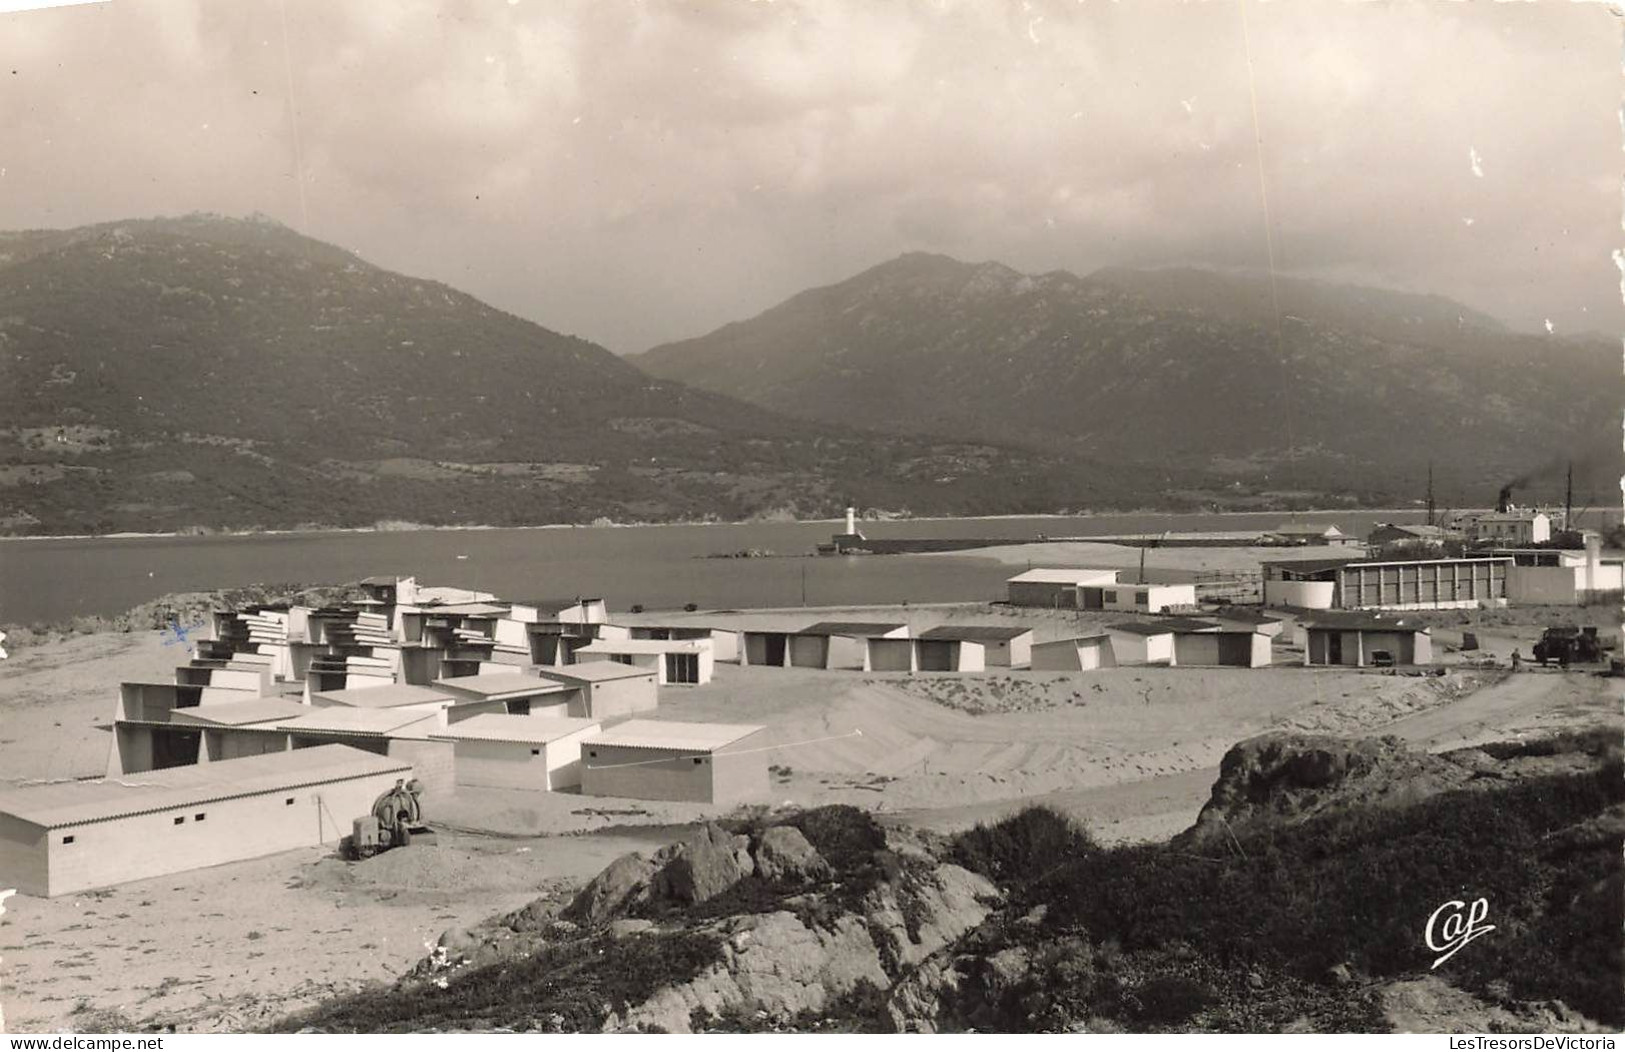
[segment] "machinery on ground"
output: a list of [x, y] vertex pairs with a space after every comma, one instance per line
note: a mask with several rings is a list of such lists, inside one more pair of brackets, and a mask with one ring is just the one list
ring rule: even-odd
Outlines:
[[1548, 626], [1533, 650], [1534, 658], [1542, 667], [1554, 662], [1565, 668], [1572, 664], [1594, 664], [1603, 661], [1603, 647], [1595, 626], [1576, 628], [1572, 626]]
[[409, 846], [414, 835], [429, 832], [422, 820], [421, 794], [423, 790], [420, 782], [397, 780], [395, 787], [378, 797], [369, 814], [355, 819], [346, 852], [352, 859], [364, 859], [391, 848]]

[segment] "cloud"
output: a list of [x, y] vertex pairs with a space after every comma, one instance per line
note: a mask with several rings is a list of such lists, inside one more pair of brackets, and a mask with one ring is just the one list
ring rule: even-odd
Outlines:
[[1265, 209], [1282, 269], [1446, 293], [1533, 329], [1549, 318], [1566, 331], [1615, 325], [1622, 312], [1609, 257], [1618, 239], [1618, 29], [1601, 5], [1249, 4], [1250, 70], [1237, 6], [1227, 3], [1135, 3], [805, 0], [701, 3], [293, 0], [123, 0], [115, 4], [0, 16], [16, 69], [0, 102], [8, 138], [0, 227], [63, 225], [134, 215], [191, 211], [266, 212], [390, 267], [448, 281], [506, 308], [626, 351], [705, 330], [910, 248], [1034, 269], [1173, 264], [1264, 265]]

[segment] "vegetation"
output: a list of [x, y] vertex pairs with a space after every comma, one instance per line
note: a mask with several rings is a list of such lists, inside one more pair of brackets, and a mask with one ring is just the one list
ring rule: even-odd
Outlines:
[[[1596, 770], [1531, 779], [1496, 791], [1448, 792], [1403, 809], [1349, 808], [1285, 829], [1267, 824], [1245, 828], [1225, 849], [1195, 852], [1164, 844], [1097, 849], [1054, 813], [1033, 810], [956, 838], [954, 856], [998, 880], [1012, 895], [1006, 923], [982, 934], [981, 956], [1017, 947], [1033, 961], [1027, 977], [994, 1000], [1001, 1026], [1060, 1029], [1093, 1019], [1133, 1028], [1276, 1029], [1303, 1015], [1359, 1030], [1379, 1025], [1374, 1001], [1348, 982], [1426, 972], [1431, 957], [1420, 939], [1429, 914], [1448, 899], [1487, 897], [1497, 931], [1442, 967], [1447, 979], [1489, 999], [1559, 999], [1605, 1025], [1625, 1025], [1620, 977], [1625, 960], [1616, 919], [1621, 875], [1617, 836], [1566, 834], [1625, 801], [1618, 734], [1598, 733], [1550, 743], [1491, 746], [1492, 756], [1543, 755], [1577, 747], [1600, 759]], [[1043, 923], [1028, 926], [1012, 920], [1041, 906]]]
[[713, 935], [690, 932], [644, 932], [616, 939], [607, 935], [543, 946], [531, 956], [475, 968], [443, 986], [432, 983], [414, 985], [410, 993], [365, 991], [283, 1020], [275, 1029], [285, 1032], [308, 1028], [323, 1032], [392, 1033], [432, 1030], [504, 1029], [568, 1033], [599, 1030], [610, 1014], [644, 1002], [663, 986], [688, 980], [721, 960], [721, 942]]

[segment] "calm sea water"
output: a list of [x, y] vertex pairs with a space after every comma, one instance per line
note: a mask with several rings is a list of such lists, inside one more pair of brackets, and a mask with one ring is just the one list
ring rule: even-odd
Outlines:
[[[166, 593], [284, 582], [337, 583], [377, 574], [415, 575], [421, 582], [478, 588], [511, 598], [602, 595], [618, 610], [640, 603], [649, 609], [676, 608], [691, 601], [703, 607], [825, 605], [990, 599], [1000, 597], [1008, 568], [987, 560], [915, 556], [816, 558], [807, 556], [839, 528], [827, 522], [694, 526], [609, 527], [0, 541], [0, 622], [25, 624], [87, 614], [113, 615]], [[869, 537], [1034, 539], [1050, 537], [1173, 531], [1269, 529], [1284, 521], [1280, 513], [1237, 515], [1162, 515], [894, 521], [863, 524]], [[1335, 523], [1347, 533], [1363, 536], [1375, 521], [1419, 521], [1420, 514], [1363, 512], [1304, 515], [1304, 521]], [[700, 556], [750, 548], [776, 552], [772, 559], [707, 559]]]

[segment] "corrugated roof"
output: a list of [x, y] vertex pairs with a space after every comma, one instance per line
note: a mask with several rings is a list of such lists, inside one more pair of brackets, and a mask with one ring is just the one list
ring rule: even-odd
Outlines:
[[1256, 611], [1232, 609], [1216, 611], [1211, 617], [1218, 622], [1230, 622], [1259, 625], [1284, 622], [1284, 618]]
[[310, 711], [308, 706], [281, 698], [265, 697], [236, 702], [219, 703], [177, 708], [172, 711], [172, 722], [189, 722], [194, 720], [222, 726], [239, 726], [285, 720]]
[[1115, 582], [1119, 571], [1115, 570], [1035, 568], [1007, 579], [1007, 583], [1050, 583], [1068, 585], [1080, 585]]
[[365, 687], [313, 693], [312, 697], [329, 701], [340, 707], [373, 709], [392, 708], [403, 706], [448, 703], [454, 700], [453, 696], [429, 687], [400, 683], [386, 683], [373, 687]]
[[587, 729], [597, 730], [602, 727], [599, 720], [577, 718], [528, 716], [501, 714], [482, 714], [450, 725], [444, 730], [430, 735], [436, 739], [492, 741], [534, 744], [544, 744]]
[[1033, 647], [1038, 648], [1055, 645], [1068, 644], [1075, 645], [1079, 643], [1109, 641], [1109, 634], [1101, 633], [1046, 641], [1041, 643], [1035, 643]]
[[1032, 628], [1020, 626], [945, 625], [925, 630], [917, 638], [927, 639], [967, 640], [971, 641], [994, 640], [1002, 641], [1013, 639], [1032, 632]]
[[1164, 625], [1141, 622], [1124, 622], [1108, 625], [1108, 630], [1122, 633], [1149, 636], [1172, 634], [1173, 629]]
[[1177, 617], [1162, 618], [1158, 623], [1167, 629], [1179, 632], [1198, 632], [1211, 630], [1220, 627], [1215, 622], [1193, 618]]
[[411, 765], [341, 744], [336, 744], [126, 775], [117, 780], [54, 783], [0, 791], [0, 812], [48, 829], [101, 821], [330, 782], [382, 774], [410, 772]]
[[642, 668], [611, 661], [590, 661], [563, 666], [533, 666], [533, 671], [546, 678], [556, 678], [565, 682], [595, 683], [620, 679], [652, 676], [657, 673], [654, 669]]
[[817, 636], [864, 637], [882, 636], [908, 626], [904, 623], [847, 621], [822, 621], [803, 629], [795, 634]]
[[530, 695], [568, 691], [572, 688], [565, 684], [520, 671], [516, 673], [488, 673], [477, 675], [437, 679], [435, 683], [439, 686], [483, 695], [488, 697], [511, 695]]
[[598, 745], [697, 752], [711, 752], [765, 729], [760, 725], [748, 725], [632, 719], [586, 740], [583, 744], [589, 746]]
[[421, 732], [403, 735], [399, 733], [420, 724], [433, 727], [436, 717], [433, 713], [401, 711], [389, 709], [335, 708], [318, 709], [308, 714], [279, 724], [279, 729], [297, 733], [334, 733], [385, 736], [422, 737]]

